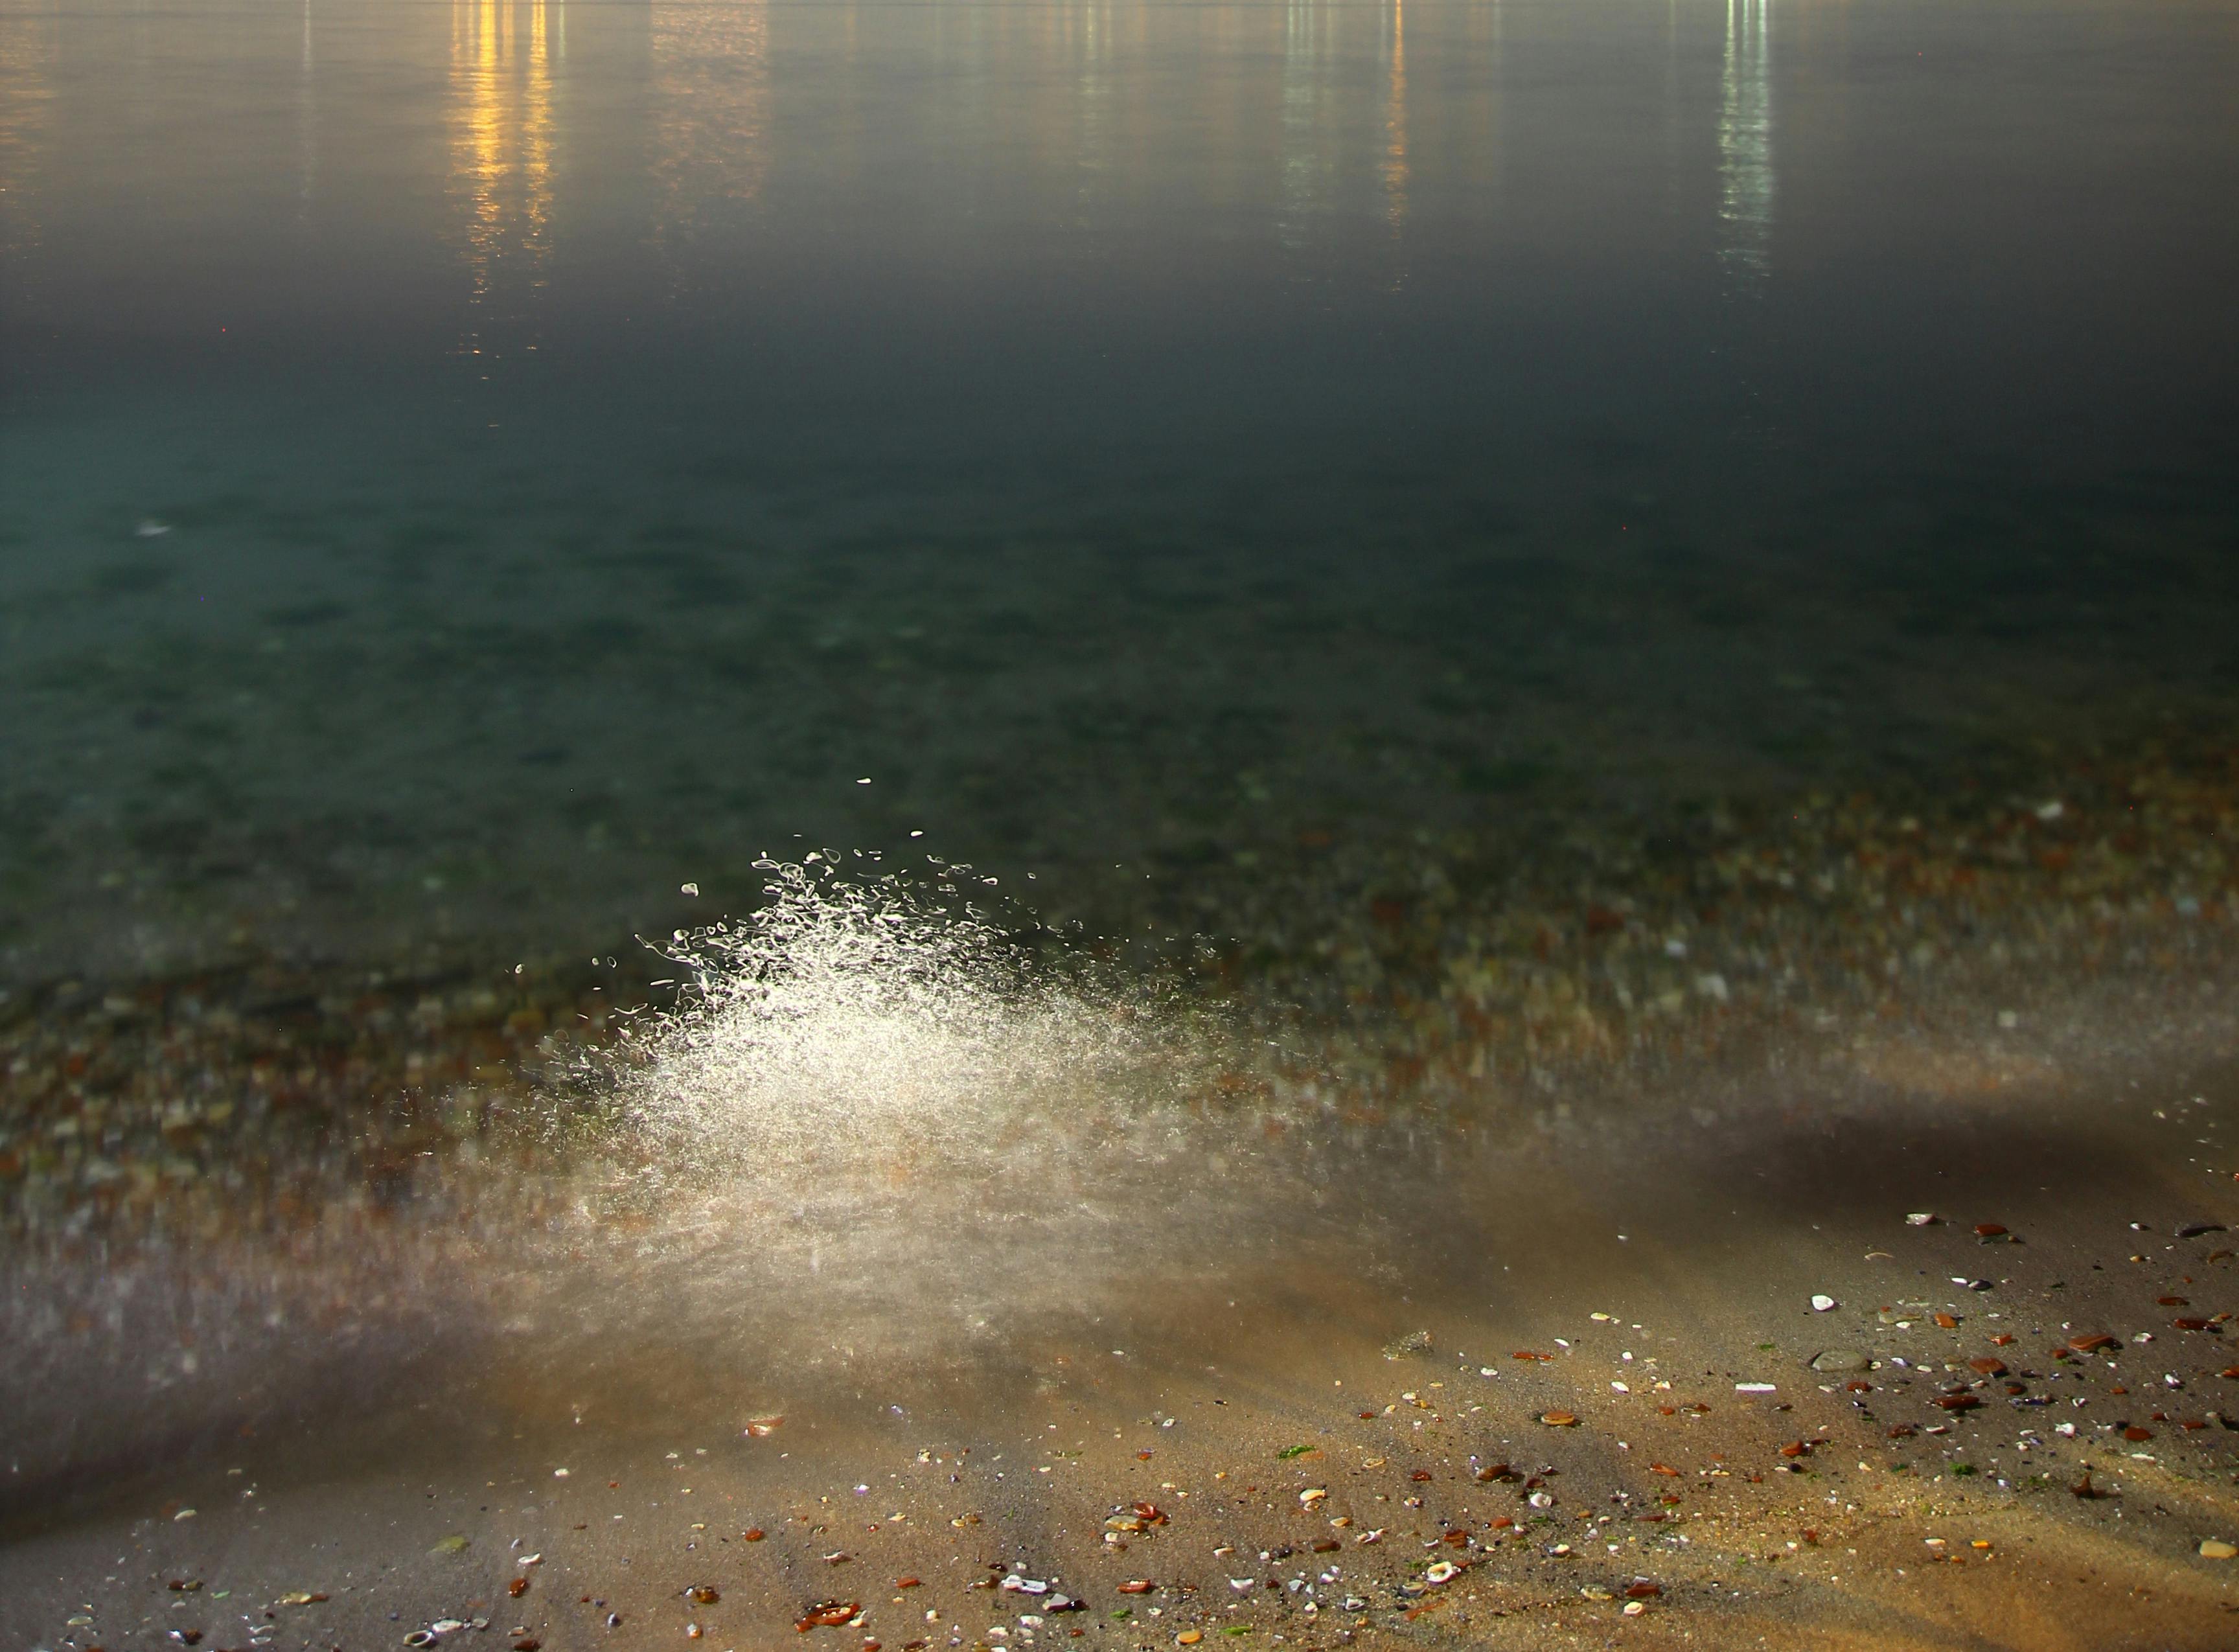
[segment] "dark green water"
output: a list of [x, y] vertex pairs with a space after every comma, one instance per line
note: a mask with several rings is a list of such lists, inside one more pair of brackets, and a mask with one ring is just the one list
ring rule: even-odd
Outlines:
[[2227, 728], [2239, 700], [2238, 10], [2228, 4], [1634, 3], [1081, 4], [0, 0], [0, 972], [162, 968], [232, 945], [598, 945], [675, 916], [685, 880], [735, 905], [756, 853], [824, 843], [967, 856], [1049, 909], [1109, 919], [1119, 888], [1327, 835], [1375, 843], [1533, 812], [1657, 811], [1684, 799], [1960, 773], [2169, 726]]

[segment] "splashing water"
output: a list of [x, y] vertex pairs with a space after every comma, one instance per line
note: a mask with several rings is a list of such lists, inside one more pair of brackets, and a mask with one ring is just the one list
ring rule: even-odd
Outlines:
[[951, 1172], [1012, 1165], [1044, 1136], [1076, 1143], [1085, 1131], [1158, 1130], [1205, 1080], [1203, 1049], [1192, 1046], [1179, 1011], [1142, 995], [1038, 977], [983, 918], [933, 906], [897, 878], [855, 882], [821, 856], [801, 865], [765, 864], [771, 904], [747, 919], [682, 936], [671, 955], [691, 972], [680, 1006], [629, 1041], [640, 1064], [622, 1076], [615, 1093], [625, 1125], [670, 1178], [707, 1172], [760, 1177], [880, 1170], [902, 1176], [914, 1164], [938, 1163]]
[[[307, 1229], [205, 1249], [187, 1235], [123, 1267], [73, 1255], [16, 1260], [3, 1328], [41, 1350], [0, 1379], [1, 1439], [37, 1473], [134, 1453], [296, 1404], [369, 1416], [395, 1390], [428, 1397], [446, 1371], [504, 1371], [505, 1403], [555, 1413], [692, 1415], [778, 1403], [822, 1374], [1019, 1369], [1026, 1343], [1073, 1337], [1096, 1320], [1101, 1345], [1200, 1338], [1206, 1304], [1252, 1296], [1252, 1277], [1308, 1273], [1321, 1243], [1355, 1276], [1376, 1198], [1365, 1158], [1325, 1153], [1303, 1108], [1266, 1086], [1239, 1025], [1157, 986], [1040, 961], [985, 919], [890, 878], [864, 878], [821, 859], [769, 867], [768, 903], [750, 917], [673, 938], [683, 982], [674, 1008], [637, 1018], [618, 1045], [546, 1079], [549, 1105], [521, 1131], [420, 1158], [409, 1194], [388, 1204], [344, 1195]], [[76, 1418], [130, 1413], [133, 1428], [73, 1432]], [[89, 1404], [86, 1369], [104, 1372], [103, 1403]]]
[[611, 1328], [621, 1303], [651, 1299], [737, 1304], [758, 1350], [793, 1354], [835, 1334], [851, 1354], [1010, 1333], [1029, 1315], [1092, 1306], [1175, 1271], [1201, 1274], [1209, 1257], [1252, 1251], [1252, 1211], [1295, 1172], [1296, 1153], [1270, 1136], [1264, 1098], [1234, 1100], [1240, 1038], [1220, 1018], [1157, 993], [1031, 964], [985, 918], [946, 909], [893, 877], [860, 880], [821, 857], [797, 866], [767, 863], [769, 904], [749, 919], [678, 936], [667, 952], [689, 972], [675, 1008], [637, 1027], [601, 1080], [615, 1171], [590, 1211], [595, 1228], [630, 1236], [627, 1246], [608, 1244], [598, 1317]]

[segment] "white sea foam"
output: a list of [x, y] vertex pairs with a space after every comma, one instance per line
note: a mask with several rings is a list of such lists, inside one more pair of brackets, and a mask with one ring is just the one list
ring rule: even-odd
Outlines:
[[1169, 1126], [1206, 1080], [1206, 1025], [1146, 994], [1053, 977], [1022, 962], [999, 931], [973, 912], [951, 910], [894, 876], [860, 877], [820, 856], [800, 865], [767, 864], [769, 904], [745, 919], [676, 936], [668, 954], [688, 973], [677, 1007], [634, 1032], [615, 1096], [626, 1126], [670, 1176], [764, 1177], [896, 1167], [929, 1155], [953, 1171], [1011, 1165], [1037, 1137]]
[[1247, 1254], [1295, 1155], [1270, 1141], [1263, 1103], [1237, 1099], [1239, 1040], [1221, 1021], [1139, 985], [1126, 988], [1031, 961], [981, 916], [947, 903], [971, 888], [954, 880], [925, 888], [823, 859], [769, 866], [768, 903], [748, 918], [676, 936], [663, 951], [685, 972], [675, 1007], [634, 1027], [606, 1085], [617, 1171], [595, 1206], [628, 1241], [604, 1246], [596, 1312], [609, 1323], [637, 1297], [734, 1304], [763, 1351], [821, 1341], [858, 1353], [1011, 1333], [1033, 1314], [1093, 1306], [1180, 1268], [1200, 1273], [1211, 1257]]

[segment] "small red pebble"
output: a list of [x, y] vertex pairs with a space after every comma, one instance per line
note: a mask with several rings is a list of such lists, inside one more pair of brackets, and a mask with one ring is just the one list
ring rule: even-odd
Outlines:
[[1993, 1345], [2003, 1347], [2012, 1343], [2015, 1339], [2010, 1334], [2001, 1333], [1993, 1336], [1990, 1339]]
[[904, 1589], [921, 1587], [921, 1580], [914, 1575], [900, 1578], [894, 1586], [898, 1589]]
[[1137, 1595], [1149, 1593], [1154, 1586], [1149, 1580], [1134, 1579], [1123, 1582], [1118, 1585], [1118, 1593]]
[[1428, 1470], [1418, 1470], [1411, 1473], [1410, 1481], [1417, 1483], [1427, 1483], [1432, 1479], [1432, 1476]]
[[1990, 1377], [2003, 1377], [2009, 1368], [2000, 1360], [1989, 1357], [1981, 1357], [1970, 1361], [1970, 1368], [1980, 1374]]
[[2151, 1430], [2134, 1425], [2123, 1430], [2123, 1437], [2127, 1441], [2134, 1443], [2142, 1443], [2151, 1439], [2153, 1436]]
[[2198, 1317], [2177, 1317], [2173, 1323], [2175, 1328], [2182, 1330], [2191, 1331], [2198, 1331], [2207, 1330], [2210, 1323], [2208, 1319]]
[[2112, 1336], [2103, 1334], [2080, 1334], [2070, 1338], [2067, 1346], [2077, 1351], [2087, 1353], [2119, 1346], [2119, 1339]]
[[751, 1543], [762, 1541], [767, 1534], [760, 1528], [750, 1528], [742, 1534], [743, 1540]]
[[2189, 1305], [2189, 1299], [2183, 1296], [2163, 1296], [2157, 1299], [2158, 1305], [2168, 1307], [2182, 1307]]
[[1978, 1237], [1987, 1238], [2007, 1236], [2008, 1231], [2003, 1225], [1993, 1223], [1982, 1223], [1975, 1225], [1974, 1231]]

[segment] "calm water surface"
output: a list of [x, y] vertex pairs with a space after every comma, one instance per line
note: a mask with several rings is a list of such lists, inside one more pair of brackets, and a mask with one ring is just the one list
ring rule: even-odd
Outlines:
[[1356, 3], [767, 3], [751, 0], [0, 0], [0, 968], [19, 979], [85, 964], [154, 968], [246, 933], [346, 949], [371, 936], [602, 940], [669, 913], [681, 880], [742, 895], [757, 852], [821, 842], [957, 853], [1093, 918], [1116, 884], [1319, 836], [1392, 839], [1522, 810], [1655, 810], [1684, 798], [1951, 774], [2239, 710], [2238, 7], [2043, 0], [1950, 7], [1905, 0], [1361, 0]]

